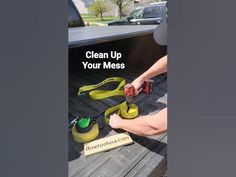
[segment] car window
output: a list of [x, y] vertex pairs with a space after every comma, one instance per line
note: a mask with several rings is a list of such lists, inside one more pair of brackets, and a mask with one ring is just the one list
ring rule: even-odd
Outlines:
[[131, 13], [130, 16], [131, 19], [139, 19], [143, 17], [143, 9], [137, 9]]
[[161, 17], [161, 6], [154, 6], [152, 7], [148, 7], [144, 9], [144, 18], [156, 18]]

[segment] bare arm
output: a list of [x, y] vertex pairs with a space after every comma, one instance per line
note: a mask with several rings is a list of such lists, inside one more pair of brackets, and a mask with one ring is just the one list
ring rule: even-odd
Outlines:
[[167, 72], [167, 55], [165, 56], [160, 59], [155, 63], [145, 72], [133, 81], [132, 84], [135, 88], [136, 96], [141, 90], [140, 88], [145, 80], [153, 77], [163, 73]]
[[[113, 128], [117, 129], [119, 128], [138, 135], [145, 136], [160, 134], [166, 131], [167, 129], [167, 108], [166, 108], [155, 114], [151, 115], [141, 116], [135, 119], [130, 120], [126, 119], [122, 119], [119, 115], [115, 114], [114, 113], [111, 117], [110, 115], [109, 125]], [[164, 56], [150, 67], [149, 69], [133, 81], [132, 84], [135, 88], [136, 95], [142, 90], [140, 89], [142, 85], [145, 80], [160, 74], [167, 72], [167, 56]]]
[[163, 73], [167, 72], [167, 55], [165, 56], [160, 59], [155, 63], [145, 72], [140, 76], [139, 77], [143, 80], [148, 79]]
[[157, 113], [152, 115], [141, 116], [135, 119], [130, 120], [121, 118], [116, 114], [112, 115], [110, 118], [110, 119], [109, 123], [112, 128], [118, 128], [123, 129], [134, 134], [140, 135], [143, 136], [155, 135], [160, 134], [166, 131], [167, 129], [167, 108], [164, 108], [164, 109]]

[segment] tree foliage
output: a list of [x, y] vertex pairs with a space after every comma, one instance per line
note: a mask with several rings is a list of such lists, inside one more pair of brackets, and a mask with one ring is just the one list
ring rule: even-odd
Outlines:
[[104, 20], [103, 18], [103, 14], [108, 11], [110, 10], [110, 8], [105, 1], [106, 0], [97, 0], [93, 2], [89, 8], [89, 10], [95, 14], [95, 16], [101, 15], [100, 16], [102, 21]]

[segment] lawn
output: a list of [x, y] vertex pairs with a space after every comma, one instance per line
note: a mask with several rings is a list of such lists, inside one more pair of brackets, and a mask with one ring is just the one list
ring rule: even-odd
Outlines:
[[92, 14], [81, 14], [82, 17], [85, 23], [90, 22], [88, 23], [92, 26], [98, 26], [99, 24], [103, 25], [107, 25], [108, 22], [111, 21], [118, 19], [119, 19], [119, 17], [107, 16], [103, 17], [104, 19], [104, 21], [101, 20], [100, 16], [97, 17]]

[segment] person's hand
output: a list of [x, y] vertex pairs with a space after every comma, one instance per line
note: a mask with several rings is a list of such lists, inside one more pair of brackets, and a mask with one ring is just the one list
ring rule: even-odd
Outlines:
[[135, 90], [135, 95], [138, 95], [142, 90], [142, 86], [144, 82], [140, 77], [136, 78], [131, 84], [134, 86]]
[[109, 124], [112, 128], [116, 129], [120, 128], [121, 122], [122, 122], [122, 118], [118, 115], [116, 114], [112, 114], [114, 115], [111, 115], [109, 120]]

